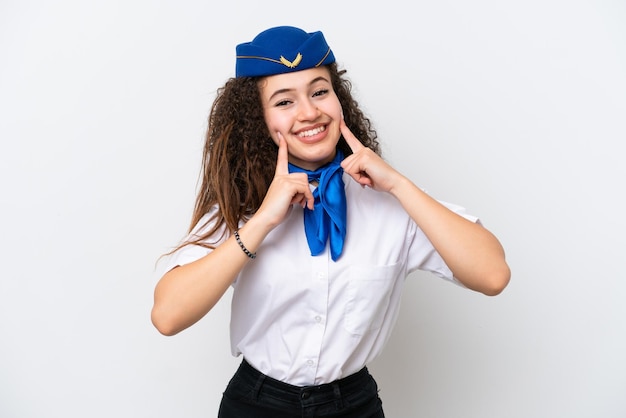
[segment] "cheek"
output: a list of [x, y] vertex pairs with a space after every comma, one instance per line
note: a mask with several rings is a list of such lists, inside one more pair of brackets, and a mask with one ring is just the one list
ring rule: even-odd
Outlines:
[[277, 129], [276, 129], [275, 125], [272, 120], [269, 116], [267, 112], [264, 112], [264, 120], [272, 141], [278, 145], [278, 139], [276, 136]]
[[270, 134], [274, 142], [278, 144], [277, 132], [281, 132], [283, 135], [287, 135], [289, 132], [291, 127], [290, 122], [286, 118], [271, 112], [265, 112], [264, 117], [265, 123]]
[[335, 100], [331, 100], [324, 102], [324, 106], [319, 109], [325, 113], [333, 118], [338, 120], [343, 117], [343, 110], [341, 105], [337, 97], [335, 95]]
[[270, 132], [274, 132], [277, 130], [276, 128], [278, 124], [277, 121], [278, 123], [276, 116], [273, 112], [266, 110], [264, 112], [264, 120], [267, 127]]
[[339, 117], [339, 118], [343, 119], [343, 109], [340, 103], [338, 98], [336, 98], [335, 117]]
[[277, 145], [279, 145], [279, 142], [277, 134], [278, 129], [271, 127], [273, 126], [267, 125], [271, 140]]

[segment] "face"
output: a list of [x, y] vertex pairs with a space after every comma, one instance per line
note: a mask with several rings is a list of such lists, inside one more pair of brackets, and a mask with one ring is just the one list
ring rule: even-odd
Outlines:
[[315, 170], [334, 158], [338, 141], [340, 137], [341, 106], [332, 86], [328, 68], [322, 67], [266, 77], [260, 83], [260, 94], [264, 112], [265, 121], [274, 142], [278, 144], [277, 132], [281, 133], [288, 146], [289, 158], [290, 163], [309, 170]]

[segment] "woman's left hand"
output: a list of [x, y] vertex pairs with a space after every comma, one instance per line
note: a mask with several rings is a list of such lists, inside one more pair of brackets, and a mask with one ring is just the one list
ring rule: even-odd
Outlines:
[[344, 159], [341, 165], [348, 174], [361, 185], [388, 192], [398, 199], [400, 203], [409, 215], [422, 230], [458, 280], [469, 288], [490, 295], [497, 295], [506, 286], [510, 278], [510, 270], [506, 262], [501, 244], [487, 229], [456, 214], [428, 195], [388, 164], [372, 150], [366, 147], [355, 137], [342, 120], [340, 128], [345, 140], [354, 153]]
[[390, 192], [396, 182], [402, 175], [398, 172], [373, 151], [362, 144], [349, 129], [343, 119], [340, 125], [340, 129], [343, 136], [353, 153], [342, 161], [341, 165], [345, 172], [361, 185], [370, 187], [378, 191]]

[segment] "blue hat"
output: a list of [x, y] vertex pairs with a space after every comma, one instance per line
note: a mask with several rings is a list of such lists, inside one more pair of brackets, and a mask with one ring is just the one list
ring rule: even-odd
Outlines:
[[281, 26], [268, 29], [260, 33], [250, 42], [239, 44], [236, 48], [236, 77], [254, 76], [265, 76], [293, 72], [317, 67], [333, 63], [335, 59], [333, 53], [327, 44], [321, 31], [308, 33], [298, 28], [287, 26]]

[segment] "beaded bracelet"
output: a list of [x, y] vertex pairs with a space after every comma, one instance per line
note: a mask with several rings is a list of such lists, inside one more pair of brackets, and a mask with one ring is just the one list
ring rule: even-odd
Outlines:
[[249, 258], [254, 259], [256, 258], [256, 253], [251, 253], [244, 245], [240, 238], [239, 234], [237, 230], [235, 230], [234, 233], [236, 240], [240, 247], [243, 251]]

